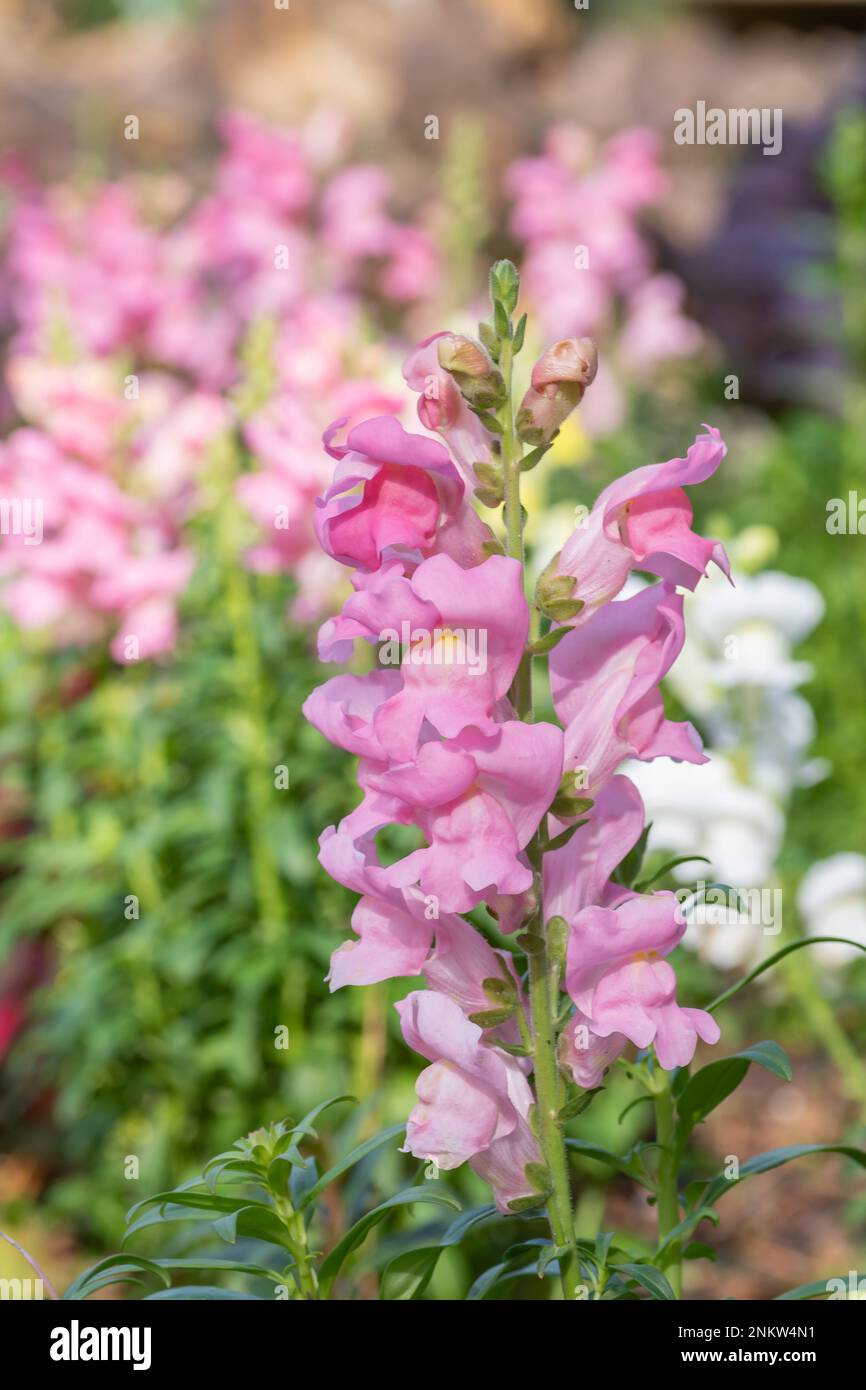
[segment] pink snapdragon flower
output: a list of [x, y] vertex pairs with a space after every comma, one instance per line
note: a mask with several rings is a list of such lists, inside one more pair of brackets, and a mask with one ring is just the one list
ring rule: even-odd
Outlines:
[[585, 603], [577, 622], [584, 622], [619, 592], [632, 570], [638, 568], [693, 590], [712, 560], [729, 577], [729, 566], [722, 543], [701, 537], [691, 530], [692, 510], [683, 486], [700, 483], [714, 474], [727, 450], [716, 428], [705, 426], [706, 433], [698, 436], [685, 457], [644, 466], [615, 481], [601, 492], [591, 510], [563, 547], [557, 562], [557, 574], [575, 577], [574, 597]]
[[585, 768], [587, 795], [594, 796], [625, 758], [634, 757], [644, 761], [663, 756], [695, 763], [706, 762], [700, 738], [691, 724], [666, 719], [659, 683], [679, 654], [684, 643], [683, 598], [670, 585], [663, 583], [647, 587], [631, 598], [608, 604], [562, 640], [550, 655], [551, 688], [556, 712], [565, 726], [565, 769]]
[[492, 443], [491, 436], [461, 394], [451, 374], [440, 365], [438, 349], [441, 342], [450, 336], [446, 333], [437, 333], [426, 339], [406, 358], [403, 367], [404, 378], [411, 389], [419, 393], [418, 415], [423, 427], [441, 435], [454, 458], [467, 485], [473, 489], [477, 482], [474, 466], [478, 463], [490, 463], [492, 459]]
[[419, 883], [423, 893], [434, 895], [445, 912], [467, 912], [489, 896], [521, 894], [532, 885], [532, 872], [522, 854], [556, 792], [562, 772], [562, 734], [555, 726], [541, 723], [529, 725], [513, 719], [501, 725], [497, 738], [487, 739], [470, 729], [445, 744], [423, 744], [414, 764], [393, 768], [372, 781], [377, 789], [412, 806], [412, 817], [423, 831], [429, 846], [415, 851], [382, 872], [384, 881], [403, 888]]
[[660, 1065], [666, 1069], [689, 1065], [699, 1038], [715, 1044], [721, 1033], [713, 1017], [702, 1010], [680, 1007], [675, 1000], [676, 977], [665, 958], [680, 941], [686, 924], [674, 893], [655, 893], [649, 896], [631, 895], [615, 909], [593, 906], [581, 910], [570, 925], [566, 980], [568, 992], [577, 1007], [579, 1020], [598, 1038], [614, 1040], [618, 1035], [642, 1049], [654, 1044]]
[[484, 1045], [482, 1030], [467, 1019], [455, 1001], [433, 991], [412, 993], [397, 1006], [406, 1043], [431, 1062], [415, 1083], [418, 1101], [407, 1122], [406, 1149], [417, 1158], [432, 1161], [446, 1171], [467, 1162], [493, 1189], [497, 1207], [507, 1214], [510, 1202], [533, 1194], [534, 1187], [524, 1172], [527, 1164], [540, 1162], [539, 1150], [526, 1120], [534, 1098], [525, 1077], [515, 1060]]
[[331, 442], [343, 421], [331, 426], [325, 436], [325, 448], [338, 463], [333, 482], [321, 499], [315, 518], [316, 532], [324, 549], [342, 562], [372, 570], [379, 566], [384, 549], [398, 547], [420, 552], [430, 548], [441, 516], [454, 514], [462, 502], [463, 484], [447, 452], [434, 441], [410, 434], [390, 415], [363, 422], [350, 430], [344, 446]]
[[[471, 571], [472, 579], [448, 555], [437, 555], [422, 563], [406, 586], [411, 591], [413, 618], [419, 615], [418, 601], [425, 605], [424, 618], [435, 618], [431, 626], [423, 626], [414, 644], [415, 629], [409, 626], [410, 645], [401, 662], [402, 689], [377, 711], [374, 722], [380, 741], [394, 760], [407, 761], [413, 756], [425, 721], [447, 739], [471, 727], [493, 735], [499, 727], [493, 715], [498, 701], [506, 695], [516, 673], [528, 635], [529, 613], [523, 593], [521, 567], [515, 560], [494, 555]], [[381, 631], [399, 632], [404, 621], [402, 605]]]

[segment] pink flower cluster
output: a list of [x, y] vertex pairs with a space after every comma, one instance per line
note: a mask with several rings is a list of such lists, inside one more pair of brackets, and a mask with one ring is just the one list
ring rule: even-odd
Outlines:
[[388, 350], [364, 342], [371, 293], [404, 306], [434, 294], [439, 271], [433, 245], [424, 229], [395, 221], [388, 212], [389, 187], [383, 171], [370, 165], [329, 170], [343, 143], [343, 131], [319, 115], [300, 133], [272, 127], [242, 112], [229, 112], [219, 124], [224, 143], [213, 189], [196, 202], [179, 179], [126, 179], [80, 192], [70, 183], [42, 189], [16, 179], [5, 264], [11, 339], [6, 376], [6, 412], [15, 428], [1, 450], [0, 493], [8, 507], [41, 512], [41, 536], [5, 524], [0, 553], [4, 603], [19, 625], [48, 630], [60, 646], [110, 637], [115, 658], [128, 660], [128, 637], [141, 657], [169, 652], [176, 639], [176, 604], [196, 563], [185, 525], [209, 500], [203, 485], [210, 450], [228, 430], [239, 431], [254, 467], [241, 473], [236, 494], [262, 535], [246, 557], [253, 568], [289, 570], [297, 580], [296, 618], [313, 621], [332, 595], [338, 567], [323, 557], [309, 522], [314, 499], [328, 480], [319, 445], [322, 428], [337, 414], [355, 421], [399, 409], [401, 403], [380, 384]]
[[[540, 1153], [529, 1122], [532, 1090], [516, 1020], [526, 1004], [512, 954], [494, 947], [463, 914], [487, 908], [507, 935], [532, 917], [543, 889], [544, 917], [561, 916], [568, 925], [566, 984], [575, 1011], [559, 1043], [559, 1062], [581, 1086], [591, 1086], [628, 1042], [642, 1049], [652, 1044], [666, 1069], [688, 1063], [699, 1037], [714, 1043], [719, 1031], [709, 1014], [678, 1006], [669, 955], [683, 935], [684, 923], [673, 893], [639, 894], [618, 884], [614, 871], [642, 834], [644, 815], [639, 793], [618, 767], [629, 758], [705, 761], [695, 729], [666, 719], [658, 685], [683, 646], [683, 610], [676, 584], [696, 585], [711, 559], [725, 567], [724, 550], [692, 532], [684, 484], [708, 478], [725, 454], [717, 430], [706, 428], [684, 458], [639, 469], [606, 489], [547, 575], [584, 604], [550, 658], [553, 701], [562, 726], [519, 719], [509, 694], [528, 640], [530, 618], [520, 562], [495, 551], [466, 496], [464, 432], [483, 430], [474, 414], [464, 419], [446, 380], [427, 423], [446, 436], [456, 430], [454, 459], [440, 442], [407, 433], [393, 417], [357, 424], [339, 444], [340, 424], [324, 436], [336, 468], [316, 510], [316, 531], [326, 552], [352, 569], [353, 594], [319, 633], [323, 660], [348, 660], [358, 639], [380, 650], [380, 660], [368, 674], [339, 674], [309, 695], [304, 714], [332, 743], [359, 757], [360, 804], [320, 838], [320, 862], [335, 879], [362, 896], [351, 919], [355, 934], [331, 958], [331, 988], [421, 974], [429, 987], [398, 1005], [404, 1037], [430, 1064], [417, 1081], [418, 1102], [408, 1121], [407, 1149], [448, 1169], [466, 1161], [492, 1185], [500, 1209], [533, 1197]], [[543, 872], [535, 874], [527, 850], [537, 832], [551, 841], [579, 817], [562, 811], [562, 790], [570, 782], [584, 790], [590, 809], [567, 843], [543, 854]], [[392, 863], [382, 863], [376, 837], [391, 824], [416, 827], [420, 846]], [[408, 359], [409, 382], [437, 373], [430, 340]], [[660, 582], [623, 601], [616, 598], [632, 569], [658, 573]], [[494, 1001], [511, 1001], [499, 1019]]]
[[637, 221], [642, 209], [662, 198], [668, 183], [658, 161], [658, 137], [644, 127], [624, 130], [596, 151], [594, 137], [576, 126], [557, 126], [548, 131], [541, 156], [516, 160], [506, 174], [506, 189], [513, 201], [511, 227], [524, 249], [521, 283], [545, 339], [592, 335], [607, 347], [592, 394], [588, 395], [582, 415], [583, 426], [593, 435], [604, 435], [617, 428], [625, 416], [624, 378], [644, 383], [661, 361], [692, 356], [702, 345], [702, 332], [683, 312], [685, 289], [675, 275], [654, 270], [650, 246]]

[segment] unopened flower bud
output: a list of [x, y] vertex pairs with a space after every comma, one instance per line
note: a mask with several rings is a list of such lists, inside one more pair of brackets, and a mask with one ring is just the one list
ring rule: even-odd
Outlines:
[[524, 397], [517, 414], [517, 430], [521, 439], [530, 444], [539, 445], [549, 442], [568, 416], [580, 402], [587, 387], [594, 379], [597, 369], [597, 351], [591, 339], [563, 339], [545, 350], [533, 368], [531, 385]]
[[494, 263], [490, 273], [490, 293], [492, 302], [501, 302], [508, 314], [513, 313], [519, 296], [520, 278], [516, 267], [509, 259], [503, 259]]
[[593, 382], [597, 371], [597, 350], [593, 340], [586, 338], [560, 340], [546, 349], [533, 367], [531, 383], [535, 389], [550, 394], [550, 388], [568, 384], [579, 385], [582, 389], [580, 395]]
[[441, 367], [450, 374], [464, 398], [473, 406], [480, 409], [496, 409], [504, 402], [506, 395], [504, 379], [484, 346], [478, 341], [460, 334], [444, 334], [438, 344], [438, 358]]
[[481, 343], [465, 335], [448, 333], [442, 335], [438, 341], [437, 347], [439, 364], [447, 371], [460, 373], [473, 377], [486, 377], [493, 371], [492, 359]]

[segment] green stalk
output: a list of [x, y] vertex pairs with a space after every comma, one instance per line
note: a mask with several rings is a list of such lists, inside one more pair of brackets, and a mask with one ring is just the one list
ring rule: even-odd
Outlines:
[[306, 1224], [303, 1212], [296, 1212], [288, 1198], [274, 1195], [275, 1210], [277, 1215], [287, 1232], [287, 1245], [296, 1261], [298, 1284], [294, 1296], [297, 1301], [319, 1300], [319, 1288], [315, 1266], [308, 1245]]
[[[656, 1124], [656, 1139], [661, 1148], [661, 1155], [658, 1168], [658, 1197], [657, 1206], [659, 1242], [663, 1241], [680, 1222], [678, 1191], [678, 1152], [674, 1140], [675, 1119], [674, 1106], [667, 1073], [657, 1069], [653, 1078], [653, 1090]], [[682, 1298], [682, 1270], [680, 1253], [678, 1248], [676, 1258], [666, 1270], [668, 1280], [677, 1298]]]
[[[240, 562], [241, 538], [238, 533], [238, 510], [232, 493], [237, 445], [228, 439], [224, 445], [223, 493], [219, 501], [217, 523], [217, 552], [225, 587], [225, 603], [232, 636], [233, 654], [232, 680], [237, 699], [237, 708], [245, 719], [248, 733], [243, 746], [244, 759], [247, 839], [260, 934], [265, 947], [281, 947], [288, 953], [289, 925], [278, 868], [270, 844], [268, 828], [273, 802], [272, 762], [264, 678], [255, 624], [255, 608], [250, 577]], [[303, 970], [289, 962], [286, 969], [283, 999], [287, 1010], [293, 1048], [298, 1045], [302, 1029], [304, 994]]]
[[[552, 1185], [547, 1207], [555, 1244], [570, 1252], [559, 1261], [564, 1298], [574, 1300], [580, 1277], [575, 1241], [567, 1154], [559, 1113], [562, 1103], [562, 1085], [557, 1066], [555, 1021], [558, 1001], [551, 996], [551, 965], [547, 949], [540, 872], [541, 863], [540, 842], [537, 834], [527, 850], [535, 873], [539, 905], [528, 931], [543, 944], [529, 956], [529, 991], [533, 1028], [534, 1075], [537, 1100], [538, 1139]], [[524, 565], [523, 516], [520, 495], [520, 451], [515, 437], [513, 391], [513, 357], [511, 341], [504, 342], [499, 360], [508, 396], [500, 414], [504, 432], [501, 438], [507, 554]], [[520, 719], [530, 722], [533, 718], [532, 657], [525, 651], [510, 696]]]

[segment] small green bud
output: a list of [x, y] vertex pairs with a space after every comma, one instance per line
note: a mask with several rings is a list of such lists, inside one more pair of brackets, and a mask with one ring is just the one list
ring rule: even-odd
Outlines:
[[494, 263], [491, 269], [489, 285], [491, 301], [495, 304], [502, 303], [509, 317], [514, 311], [519, 297], [520, 279], [517, 269], [509, 259], [503, 259]]

